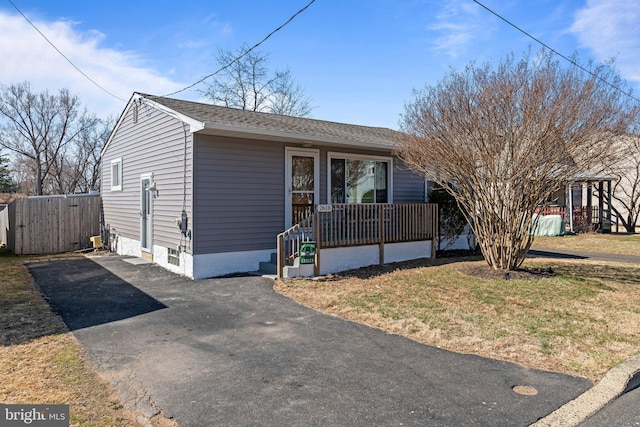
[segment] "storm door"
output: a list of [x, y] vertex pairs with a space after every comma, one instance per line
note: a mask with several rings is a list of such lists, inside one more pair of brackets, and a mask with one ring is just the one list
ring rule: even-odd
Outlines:
[[285, 226], [288, 228], [296, 224], [313, 213], [318, 200], [319, 192], [319, 154], [317, 150], [292, 149], [286, 149], [286, 177]]
[[152, 252], [152, 204], [153, 196], [152, 191], [148, 191], [152, 184], [152, 177], [149, 175], [143, 175], [141, 178], [141, 188], [140, 211], [140, 239], [142, 252]]

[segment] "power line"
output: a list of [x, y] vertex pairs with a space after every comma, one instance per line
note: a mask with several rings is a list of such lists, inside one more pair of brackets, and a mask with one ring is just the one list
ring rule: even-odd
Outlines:
[[481, 3], [477, 0], [472, 0], [477, 4], [492, 14], [535, 41], [555, 54], [597, 79], [634, 100], [640, 103], [640, 99], [636, 98], [630, 93], [625, 92], [625, 91], [609, 82], [605, 79], [597, 75], [573, 60], [559, 52], [537, 38], [527, 32], [513, 23]]
[[92, 83], [97, 87], [109, 95], [123, 102], [127, 102], [127, 100], [119, 97], [110, 92], [104, 88], [90, 77], [78, 67], [62, 52], [57, 48], [55, 44], [48, 39], [38, 28], [35, 24], [31, 22], [25, 14], [14, 4], [12, 0], [8, 0], [11, 4], [20, 14], [52, 47], [72, 66], [80, 73]]
[[279, 31], [287, 25], [307, 9], [315, 2], [315, 0], [311, 0], [308, 4], [298, 11], [293, 15], [284, 23], [270, 33], [260, 41], [253, 46], [235, 59], [214, 72], [204, 77], [192, 84], [184, 88], [168, 94], [162, 96], [168, 97], [184, 91], [189, 89], [201, 83], [207, 79], [214, 76], [220, 72], [226, 69], [241, 59], [262, 44], [274, 34]]

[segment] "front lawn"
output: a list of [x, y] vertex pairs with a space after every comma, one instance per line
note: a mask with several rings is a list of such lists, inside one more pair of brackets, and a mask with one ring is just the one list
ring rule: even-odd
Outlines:
[[459, 259], [422, 260], [418, 263], [363, 269], [313, 280], [299, 279], [276, 282], [275, 289], [286, 296], [320, 311], [408, 337], [423, 343], [455, 351], [515, 362], [527, 366], [582, 376], [597, 381], [611, 368], [640, 351], [640, 265], [541, 259], [527, 260], [525, 264], [533, 273], [512, 274], [509, 280], [488, 270], [485, 262]]
[[640, 255], [640, 234], [613, 233], [609, 234], [589, 233], [580, 233], [582, 234], [553, 237], [535, 237], [532, 249], [553, 250], [564, 250], [586, 252], [594, 252], [618, 254]]
[[[0, 248], [0, 404], [70, 404], [70, 426], [143, 426], [137, 419], [137, 415], [124, 409], [110, 386], [98, 376], [79, 344], [60, 319], [53, 314], [40, 294], [34, 287], [33, 280], [22, 263], [28, 257], [15, 257]], [[157, 424], [164, 422], [163, 426], [171, 425], [159, 419], [151, 421]]]

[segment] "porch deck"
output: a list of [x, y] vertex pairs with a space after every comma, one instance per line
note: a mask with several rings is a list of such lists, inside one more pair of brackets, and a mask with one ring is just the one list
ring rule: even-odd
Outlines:
[[431, 240], [432, 244], [431, 256], [435, 257], [435, 245], [437, 233], [437, 205], [433, 204], [335, 204], [316, 206], [313, 213], [289, 229], [278, 235], [277, 249], [278, 255], [278, 278], [282, 277], [284, 267], [300, 256], [301, 243], [309, 241], [315, 242], [316, 248], [314, 263], [315, 276], [320, 274], [320, 249], [368, 245], [379, 245], [379, 263], [384, 265], [384, 244]]

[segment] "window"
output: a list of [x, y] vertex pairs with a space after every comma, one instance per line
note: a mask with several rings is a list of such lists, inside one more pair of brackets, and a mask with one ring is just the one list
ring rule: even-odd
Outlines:
[[330, 175], [331, 203], [389, 203], [392, 199], [389, 191], [390, 185], [391, 159], [364, 156], [359, 157], [336, 154], [330, 154]]
[[170, 248], [168, 248], [168, 254], [167, 259], [168, 263], [176, 266], [180, 266], [180, 254], [179, 250]]
[[111, 191], [122, 191], [122, 158], [118, 158], [111, 161]]

